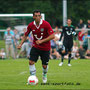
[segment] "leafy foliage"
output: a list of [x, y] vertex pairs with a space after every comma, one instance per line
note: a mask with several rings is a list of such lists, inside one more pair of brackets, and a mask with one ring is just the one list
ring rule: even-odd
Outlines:
[[[60, 26], [62, 25], [63, 12], [62, 14], [63, 5], [62, 0], [3, 0], [5, 1], [1, 0], [0, 1], [0, 13], [5, 13], [3, 14], [8, 13], [31, 13], [36, 9], [40, 9], [44, 14], [45, 12], [46, 19], [52, 26], [53, 28], [55, 25]], [[79, 19], [83, 19], [86, 24], [88, 18], [89, 20], [90, 18], [90, 0], [67, 0], [68, 5], [67, 6], [68, 10], [67, 8], [68, 17], [72, 18], [74, 22], [73, 24], [76, 25], [77, 25], [77, 24], [79, 20]]]

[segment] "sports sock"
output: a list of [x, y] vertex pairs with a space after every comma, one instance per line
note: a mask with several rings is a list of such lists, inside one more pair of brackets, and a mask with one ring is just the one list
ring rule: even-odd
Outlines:
[[48, 65], [46, 69], [43, 68], [43, 74], [47, 74], [48, 69]]
[[64, 56], [63, 54], [61, 57], [61, 62], [63, 62]]
[[69, 54], [68, 59], [68, 64], [70, 64], [71, 58], [71, 54]]
[[30, 75], [36, 75], [36, 71], [35, 64], [31, 65], [29, 65], [30, 73]]

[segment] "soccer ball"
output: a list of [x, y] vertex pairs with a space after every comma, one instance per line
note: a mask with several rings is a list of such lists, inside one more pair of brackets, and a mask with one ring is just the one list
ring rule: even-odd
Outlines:
[[28, 84], [30, 85], [34, 85], [38, 84], [38, 78], [36, 76], [32, 75], [33, 76], [29, 76], [28, 79]]

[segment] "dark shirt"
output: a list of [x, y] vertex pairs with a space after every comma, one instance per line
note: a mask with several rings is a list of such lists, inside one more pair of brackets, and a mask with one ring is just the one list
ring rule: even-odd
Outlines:
[[73, 41], [73, 35], [77, 35], [76, 34], [74, 27], [75, 26], [70, 25], [72, 26], [66, 26], [68, 25], [64, 26], [62, 32], [61, 33], [60, 42], [62, 38], [62, 36], [64, 36], [64, 40], [67, 41]]
[[79, 22], [78, 27], [79, 28], [83, 28], [84, 26], [83, 22], [81, 25]]
[[87, 52], [83, 49], [79, 49], [79, 51], [80, 59], [84, 59], [85, 58], [85, 54]]
[[90, 29], [90, 24], [88, 23], [86, 27], [89, 29]]

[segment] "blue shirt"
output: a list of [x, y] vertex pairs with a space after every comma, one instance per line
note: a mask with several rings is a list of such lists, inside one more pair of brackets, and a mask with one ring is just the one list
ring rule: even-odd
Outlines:
[[[14, 32], [11, 30], [10, 29], [10, 34], [14, 36]], [[6, 30], [4, 34], [5, 34], [6, 36], [7, 32]]]

